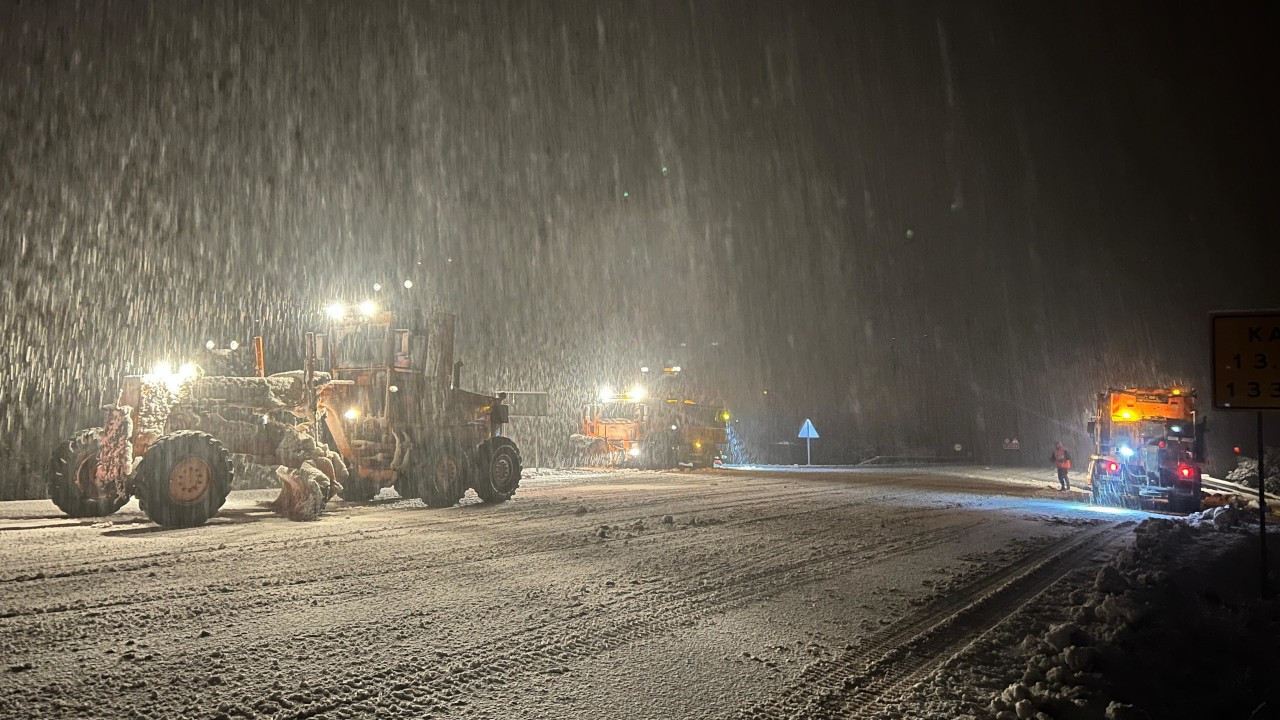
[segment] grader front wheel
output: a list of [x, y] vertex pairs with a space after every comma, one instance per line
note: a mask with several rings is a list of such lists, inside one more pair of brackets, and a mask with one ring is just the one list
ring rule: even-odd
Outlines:
[[496, 437], [487, 440], [481, 444], [476, 453], [477, 470], [474, 485], [477, 494], [485, 503], [499, 503], [510, 499], [518, 488], [522, 473], [522, 460], [517, 447], [514, 442], [504, 437]]

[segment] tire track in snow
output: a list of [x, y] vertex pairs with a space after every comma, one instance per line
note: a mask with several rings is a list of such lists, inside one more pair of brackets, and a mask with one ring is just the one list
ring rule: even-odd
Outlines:
[[945, 661], [956, 648], [969, 642], [1022, 606], [1096, 552], [1112, 545], [1125, 534], [1119, 525], [1105, 525], [1088, 531], [1063, 545], [1051, 543], [1019, 557], [1016, 561], [984, 574], [927, 607], [921, 613], [909, 616], [835, 659], [819, 661], [807, 667], [785, 692], [737, 714], [742, 718], [881, 718], [886, 711], [885, 707], [905, 689]]
[[[797, 564], [778, 556], [775, 548], [762, 548], [758, 554], [738, 554], [739, 562], [728, 568], [717, 568], [718, 581], [697, 587], [670, 588], [667, 584], [631, 595], [626, 605], [605, 614], [592, 607], [583, 607], [575, 614], [525, 628], [506, 636], [491, 637], [450, 653], [464, 659], [450, 664], [420, 657], [396, 663], [372, 674], [346, 679], [322, 699], [295, 705], [283, 718], [307, 718], [374, 700], [396, 714], [443, 713], [480, 695], [493, 685], [497, 691], [521, 678], [562, 671], [566, 663], [591, 657], [642, 639], [666, 633], [737, 606], [830, 577], [831, 573], [911, 554], [958, 539], [964, 533], [983, 525], [984, 521], [967, 519], [888, 542], [876, 537], [851, 546], [846, 542], [832, 542], [830, 554]], [[260, 710], [261, 699], [248, 704]]]

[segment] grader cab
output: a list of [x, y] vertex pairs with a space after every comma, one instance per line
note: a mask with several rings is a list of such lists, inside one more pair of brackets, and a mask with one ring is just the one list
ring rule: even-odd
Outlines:
[[325, 438], [349, 463], [350, 477], [339, 494], [348, 501], [366, 501], [385, 487], [393, 487], [401, 497], [419, 497], [430, 507], [447, 507], [456, 503], [470, 487], [486, 502], [502, 502], [512, 497], [518, 486], [523, 466], [517, 444], [500, 434], [509, 417], [504, 398], [460, 389], [460, 363], [454, 363], [454, 315], [413, 309], [397, 314], [367, 305], [350, 312], [336, 306], [331, 309], [332, 328], [308, 343], [307, 364], [331, 378], [317, 391]]

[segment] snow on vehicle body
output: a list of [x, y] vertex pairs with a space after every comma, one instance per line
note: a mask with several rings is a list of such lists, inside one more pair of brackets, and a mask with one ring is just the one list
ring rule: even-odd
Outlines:
[[216, 514], [226, 499], [235, 475], [254, 467], [277, 472], [283, 492], [271, 506], [290, 519], [314, 520], [345, 475], [340, 458], [310, 438], [305, 421], [310, 415], [302, 372], [284, 373], [270, 377], [203, 376], [197, 367], [187, 364], [175, 372], [163, 363], [153, 373], [124, 377], [116, 403], [106, 406], [103, 427], [79, 431], [55, 450], [49, 476], [49, 490], [54, 503], [71, 517], [111, 515], [136, 495], [142, 510], [157, 524], [175, 528], [200, 525]]
[[150, 374], [125, 377], [116, 403], [106, 406], [103, 427], [79, 431], [55, 450], [47, 484], [54, 503], [73, 518], [114, 514], [135, 494], [148, 518], [168, 528], [201, 525], [219, 512], [238, 473], [266, 473], [279, 479], [282, 494], [268, 506], [291, 520], [315, 520], [335, 492], [350, 500], [368, 500], [384, 486], [396, 485], [404, 496], [421, 497], [434, 508], [452, 505], [471, 487], [488, 503], [509, 499], [520, 482], [521, 464], [518, 448], [498, 431], [507, 418], [501, 398], [462, 391], [449, 383], [453, 349], [453, 315], [416, 313], [419, 325], [396, 330], [391, 312], [381, 312], [352, 320], [336, 319], [328, 334], [308, 335], [306, 368], [264, 377], [260, 339], [256, 339], [256, 377], [205, 376], [192, 364], [175, 371], [163, 364]]
[[1098, 395], [1096, 417], [1088, 424], [1095, 444], [1087, 471], [1094, 502], [1137, 507], [1144, 501], [1166, 501], [1169, 510], [1176, 512], [1194, 512], [1200, 510], [1203, 455], [1203, 421], [1196, 418], [1196, 395], [1194, 390], [1173, 387], [1109, 389]]
[[665, 369], [652, 394], [638, 384], [620, 395], [608, 387], [602, 388], [598, 400], [584, 407], [581, 418], [581, 432], [575, 439], [614, 464], [636, 466], [654, 469], [678, 467], [713, 467], [723, 459], [727, 444], [727, 424], [731, 416], [723, 406], [716, 404], [702, 404], [683, 396], [681, 383], [669, 381], [679, 376], [681, 369], [676, 366]]

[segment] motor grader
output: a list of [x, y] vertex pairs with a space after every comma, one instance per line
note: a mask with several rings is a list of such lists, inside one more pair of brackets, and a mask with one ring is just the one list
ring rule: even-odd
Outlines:
[[104, 426], [80, 431], [54, 450], [47, 487], [55, 504], [73, 518], [113, 514], [135, 494], [144, 513], [162, 527], [189, 527], [202, 524], [220, 511], [237, 473], [275, 473], [282, 493], [268, 506], [290, 519], [314, 520], [336, 492], [348, 500], [368, 500], [384, 486], [395, 485], [403, 496], [422, 497], [432, 508], [453, 505], [471, 486], [488, 503], [509, 499], [520, 482], [521, 464], [518, 448], [498, 432], [507, 417], [500, 398], [462, 391], [451, 383], [454, 318], [448, 314], [414, 312], [415, 324], [400, 328], [389, 311], [335, 319], [328, 333], [307, 333], [306, 368], [265, 377], [261, 339], [256, 339], [255, 377], [205, 376], [194, 364], [125, 378], [116, 403], [106, 406]]
[[461, 390], [461, 362], [453, 362], [455, 315], [411, 309], [397, 315], [366, 303], [351, 311], [338, 305], [330, 308], [332, 328], [308, 344], [307, 362], [332, 378], [317, 389], [318, 403], [323, 418], [322, 437], [348, 461], [350, 477], [338, 494], [348, 501], [366, 501], [385, 487], [392, 487], [403, 497], [420, 497], [429, 507], [447, 507], [456, 503], [470, 487], [484, 502], [503, 502], [515, 493], [522, 474], [522, 459], [516, 443], [500, 434], [510, 415], [502, 394], [495, 396]]
[[[71, 517], [93, 517], [112, 514], [136, 495], [146, 516], [166, 528], [199, 526], [219, 511], [238, 472], [274, 472], [280, 481], [281, 495], [269, 506], [291, 519], [314, 520], [346, 475], [342, 458], [312, 438], [314, 386], [309, 389], [301, 371], [263, 377], [204, 376], [198, 367], [186, 364], [176, 371], [163, 364], [151, 373], [125, 377], [116, 403], [106, 406], [104, 426], [81, 430], [54, 450], [47, 487], [54, 503]], [[324, 376], [316, 376], [311, 383], [324, 383]]]

